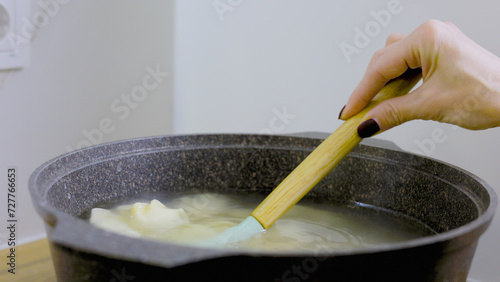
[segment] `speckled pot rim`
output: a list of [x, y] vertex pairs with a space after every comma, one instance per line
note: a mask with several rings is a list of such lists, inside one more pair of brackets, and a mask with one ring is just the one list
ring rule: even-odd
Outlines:
[[[172, 267], [213, 258], [232, 256], [315, 257], [345, 256], [385, 252], [419, 247], [442, 243], [463, 236], [473, 236], [478, 237], [489, 227], [497, 206], [497, 197], [493, 189], [481, 179], [473, 174], [455, 166], [431, 158], [419, 156], [401, 151], [391, 143], [375, 139], [365, 139], [360, 146], [375, 147], [404, 153], [414, 157], [428, 159], [444, 166], [450, 167], [472, 178], [483, 186], [489, 196], [489, 205], [483, 213], [476, 219], [460, 227], [434, 235], [397, 243], [386, 244], [346, 250], [328, 251], [294, 252], [285, 251], [281, 252], [256, 250], [214, 249], [195, 247], [181, 244], [164, 242], [129, 237], [103, 230], [93, 226], [87, 221], [69, 215], [56, 209], [46, 201], [46, 193], [51, 185], [57, 182], [61, 177], [80, 168], [120, 156], [131, 155], [125, 148], [132, 148], [143, 141], [158, 138], [187, 138], [201, 136], [213, 137], [222, 136], [251, 136], [264, 137], [269, 135], [237, 134], [193, 134], [189, 135], [156, 136], [130, 139], [102, 144], [67, 153], [57, 157], [43, 164], [34, 171], [29, 180], [29, 187], [33, 203], [39, 214], [52, 229], [48, 234], [49, 241], [72, 249], [113, 258], [121, 259], [165, 267]], [[69, 158], [81, 158], [79, 165], [71, 166], [49, 179], [39, 180], [40, 174], [53, 164]], [[84, 159], [90, 151], [98, 152], [111, 147], [118, 147], [125, 151], [116, 150], [116, 154], [102, 154], [92, 158]], [[299, 138], [325, 139], [327, 135], [323, 133], [303, 133], [290, 136]], [[134, 151], [133, 154], [165, 150], [168, 146], [160, 147], [150, 148], [144, 147]], [[166, 254], [165, 249], [182, 254], [174, 260]], [[270, 135], [272, 139], [289, 136]], [[44, 194], [40, 194], [40, 190], [46, 190]], [[192, 148], [201, 146], [194, 144]], [[68, 235], [68, 230], [74, 231]], [[100, 242], [95, 243], [98, 237]], [[316, 137], [307, 137], [311, 135]]]

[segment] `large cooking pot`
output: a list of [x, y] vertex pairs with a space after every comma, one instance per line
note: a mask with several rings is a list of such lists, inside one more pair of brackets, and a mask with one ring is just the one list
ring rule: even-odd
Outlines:
[[306, 134], [301, 136], [235, 135], [199, 135], [155, 137], [130, 140], [101, 145], [72, 152], [51, 160], [40, 167], [31, 175], [29, 186], [34, 205], [45, 223], [57, 277], [61, 281], [153, 281], [155, 276], [167, 281], [465, 281], [480, 236], [491, 222], [497, 203], [495, 193], [484, 181], [461, 169], [430, 159], [403, 152], [389, 143], [378, 140], [366, 140], [353, 151], [303, 199], [334, 205], [341, 204], [362, 205], [396, 213], [419, 221], [436, 231], [436, 234], [402, 242], [342, 251], [323, 250], [294, 252], [275, 252], [205, 248], [127, 237], [96, 228], [87, 221], [90, 209], [96, 206], [109, 206], [148, 192], [166, 195], [195, 191], [204, 191], [266, 195], [286, 177], [323, 139]]

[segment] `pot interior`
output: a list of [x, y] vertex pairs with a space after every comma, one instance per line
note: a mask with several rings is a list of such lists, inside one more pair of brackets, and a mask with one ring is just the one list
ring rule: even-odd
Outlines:
[[[160, 137], [107, 144], [69, 154], [51, 163], [39, 173], [39, 179], [45, 179], [45, 185], [41, 185], [36, 193], [44, 197], [43, 202], [58, 212], [85, 219], [93, 207], [107, 207], [149, 194], [168, 196], [176, 194], [199, 192], [210, 192], [236, 194], [256, 194], [267, 195], [320, 143], [321, 139], [277, 136], [241, 135], [214, 135], [210, 136], [194, 136]], [[420, 222], [437, 233], [448, 231], [470, 223], [479, 217], [490, 206], [490, 196], [483, 183], [473, 176], [457, 168], [429, 159], [394, 150], [361, 144], [350, 154], [305, 197], [303, 201], [360, 206], [367, 206], [400, 214]]]

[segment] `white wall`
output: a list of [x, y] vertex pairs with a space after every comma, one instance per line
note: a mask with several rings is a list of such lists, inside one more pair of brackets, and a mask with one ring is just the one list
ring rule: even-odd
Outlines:
[[[44, 3], [67, 3], [51, 10], [49, 19], [32, 40], [32, 65], [23, 69], [0, 73], [0, 181], [3, 185], [0, 194], [0, 219], [7, 216], [6, 198], [7, 168], [11, 166], [18, 167], [18, 188], [16, 198], [16, 215], [18, 219], [17, 240], [21, 243], [44, 235], [43, 226], [31, 203], [27, 187], [28, 178], [37, 166], [79, 145], [90, 144], [83, 130], [90, 132], [93, 143], [106, 142], [127, 138], [153, 135], [168, 134], [172, 132], [172, 97], [173, 75], [164, 79], [143, 96], [136, 95], [140, 102], [131, 101], [128, 116], [120, 99], [122, 94], [130, 95], [134, 88], [142, 85], [144, 77], [148, 75], [146, 68], [159, 66], [161, 72], [172, 72], [173, 36], [173, 5], [171, 1], [155, 0], [141, 1], [123, 0], [101, 1], [78, 0], [60, 1], [48, 0]], [[112, 125], [108, 132], [100, 135], [99, 122], [104, 119], [109, 119]], [[43, 10], [38, 1], [32, 1], [32, 15], [38, 15]], [[5, 247], [6, 231], [5, 227], [0, 230], [0, 247]], [[29, 17], [30, 23], [38, 23]], [[119, 103], [112, 104], [117, 98]]]
[[[271, 0], [267, 1], [222, 0], [218, 1], [177, 1], [176, 13], [175, 68], [175, 133], [213, 133], [222, 132], [255, 133], [261, 132], [284, 133], [307, 131], [331, 132], [341, 124], [336, 117], [364, 72], [366, 66], [374, 51], [383, 46], [388, 35], [394, 32], [408, 33], [428, 19], [434, 18], [453, 22], [474, 40], [496, 54], [500, 56], [500, 40], [498, 36], [500, 3], [492, 1], [422, 1], [400, 0], [397, 14], [392, 14], [390, 22], [371, 38], [371, 42], [348, 62], [339, 47], [341, 41], [354, 45], [355, 27], [363, 28], [374, 19], [370, 12], [386, 9], [391, 0], [363, 1], [327, 1]], [[466, 169], [486, 180], [500, 195], [500, 175], [498, 171], [500, 153], [497, 146], [500, 135], [500, 129], [473, 132], [434, 122], [413, 121], [382, 134], [378, 138], [391, 140], [404, 149], [412, 152], [417, 151]], [[500, 257], [500, 217], [497, 216], [489, 230], [481, 239], [470, 276], [481, 281], [495, 281], [500, 275], [498, 264]], [[447, 139], [442, 142], [429, 142], [434, 130], [440, 130]], [[280, 121], [285, 109], [288, 116]], [[418, 146], [425, 143], [427, 147]]]

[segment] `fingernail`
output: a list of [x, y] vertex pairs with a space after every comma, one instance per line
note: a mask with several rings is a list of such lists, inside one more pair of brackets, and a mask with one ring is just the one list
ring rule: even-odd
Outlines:
[[374, 119], [369, 119], [363, 122], [359, 125], [357, 130], [358, 134], [361, 138], [365, 138], [373, 136], [373, 135], [379, 131], [380, 131], [380, 127]]
[[347, 105], [344, 105], [341, 110], [339, 114], [338, 119], [341, 119], [342, 114], [346, 106]]

